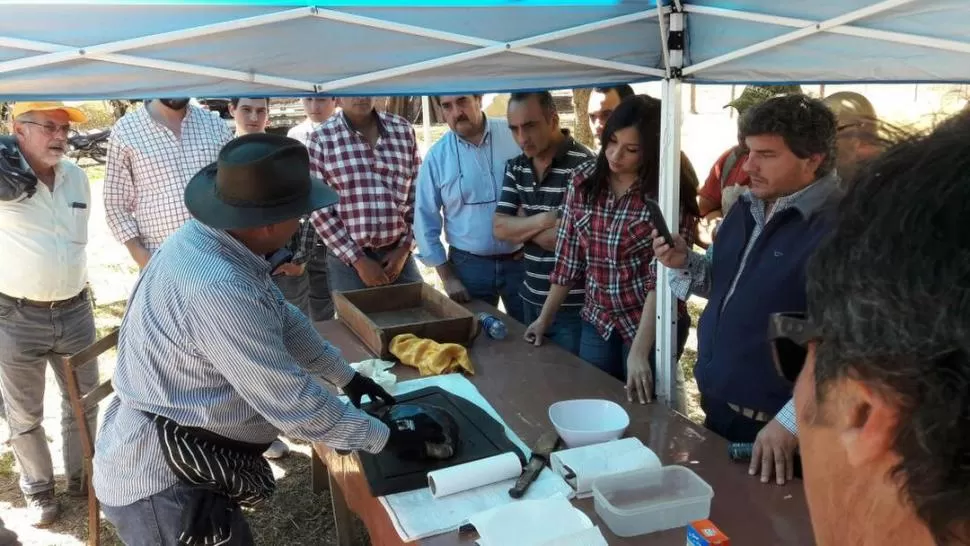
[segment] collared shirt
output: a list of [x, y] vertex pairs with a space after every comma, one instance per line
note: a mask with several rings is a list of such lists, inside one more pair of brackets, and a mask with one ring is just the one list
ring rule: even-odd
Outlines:
[[288, 137], [298, 140], [306, 146], [308, 147], [310, 135], [314, 132], [321, 126], [323, 122], [319, 123], [315, 123], [311, 119], [307, 118], [300, 123], [290, 128], [287, 134]]
[[300, 218], [300, 228], [289, 242], [287, 247], [293, 254], [292, 263], [299, 265], [308, 263], [316, 252], [315, 248], [318, 237], [315, 229], [309, 215]]
[[87, 284], [86, 247], [88, 240], [88, 222], [91, 206], [89, 181], [85, 173], [72, 162], [62, 158], [55, 166], [55, 179], [52, 190], [39, 181], [35, 194], [31, 198], [15, 202], [0, 201], [0, 251], [4, 264], [0, 269], [0, 292], [11, 297], [42, 301], [57, 301], [71, 298], [79, 294]]
[[[568, 286], [586, 275], [586, 301], [581, 313], [582, 318], [595, 326], [605, 340], [616, 329], [626, 343], [632, 343], [639, 325], [643, 305], [649, 292], [656, 289], [656, 272], [650, 235], [654, 228], [650, 213], [641, 197], [638, 187], [634, 186], [618, 198], [607, 189], [592, 203], [587, 203], [580, 185], [592, 175], [595, 169], [595, 160], [591, 160], [577, 168], [567, 196], [564, 215], [560, 224], [556, 253], [557, 261], [549, 282]], [[690, 247], [698, 219], [683, 209], [680, 216], [680, 232]]]
[[[319, 238], [314, 227], [309, 215], [301, 218], [301, 228], [287, 246], [294, 254], [293, 263], [300, 264], [309, 262], [313, 255]], [[287, 137], [296, 139], [307, 147], [310, 135], [323, 123], [316, 123], [307, 118], [302, 122], [288, 130]]]
[[493, 234], [493, 218], [501, 191], [506, 162], [520, 152], [505, 120], [490, 120], [486, 118], [483, 138], [478, 146], [461, 138], [455, 132], [448, 132], [430, 148], [421, 167], [417, 183], [415, 233], [419, 251], [418, 258], [428, 267], [435, 267], [447, 262], [446, 252], [440, 238], [443, 227], [446, 240], [450, 246], [481, 256], [508, 254], [516, 251], [522, 246], [496, 239]]
[[192, 219], [169, 239], [144, 270], [130, 300], [120, 331], [117, 366], [113, 378], [116, 397], [111, 401], [97, 438], [94, 483], [99, 500], [110, 506], [126, 505], [168, 488], [178, 480], [165, 461], [154, 425], [144, 412], [161, 415], [188, 427], [200, 427], [233, 440], [269, 444], [281, 432], [296, 438], [324, 442], [335, 448], [380, 451], [388, 439], [387, 427], [330, 394], [313, 376], [318, 376], [340, 387], [347, 384], [354, 373], [336, 349], [322, 339], [302, 313], [286, 301], [271, 279], [269, 263], [223, 231], [214, 230]]
[[364, 249], [397, 246], [413, 247], [414, 239], [413, 231], [415, 191], [414, 182], [420, 167], [421, 159], [413, 127], [404, 118], [385, 112], [375, 112], [381, 135], [373, 148], [365, 136], [353, 129], [342, 112], [331, 118], [312, 134], [308, 145], [311, 173], [327, 182], [338, 193], [340, 200], [336, 204], [312, 213], [311, 218], [325, 245], [346, 264], [351, 265], [364, 255]]
[[104, 199], [108, 224], [115, 238], [122, 243], [137, 237], [150, 252], [157, 250], [164, 240], [192, 217], [184, 204], [184, 191], [190, 179], [205, 166], [217, 160], [219, 150], [233, 138], [233, 132], [223, 120], [196, 106], [190, 104], [181, 125], [181, 135], [178, 139], [173, 132], [152, 118], [146, 106], [125, 115], [114, 125], [109, 143], [104, 188]]
[[[838, 175], [833, 171], [805, 188], [787, 196], [777, 199], [768, 212], [768, 203], [757, 197], [748, 190], [738, 199], [746, 204], [755, 223], [751, 236], [747, 243], [737, 272], [732, 280], [730, 287], [722, 305], [722, 310], [733, 294], [747, 264], [748, 258], [758, 239], [771, 219], [788, 209], [794, 208], [806, 219], [827, 201], [832, 192], [838, 190]], [[685, 300], [692, 294], [707, 298], [711, 289], [711, 262], [705, 254], [689, 252], [687, 268], [667, 270], [672, 293], [681, 300]], [[797, 435], [797, 426], [793, 401], [789, 401], [776, 416], [776, 419], [792, 433]]]
[[[510, 216], [516, 216], [520, 207], [527, 217], [560, 208], [573, 178], [573, 172], [578, 166], [595, 157], [591, 151], [564, 132], [566, 137], [559, 147], [542, 180], [536, 180], [532, 160], [524, 154], [520, 154], [508, 162], [505, 173], [501, 199], [496, 212]], [[549, 278], [556, 264], [556, 254], [530, 242], [525, 245], [526, 276], [521, 293], [522, 298], [536, 306], [543, 306], [550, 288]], [[585, 288], [582, 283], [577, 283], [571, 290], [562, 306], [577, 308], [585, 304]]]

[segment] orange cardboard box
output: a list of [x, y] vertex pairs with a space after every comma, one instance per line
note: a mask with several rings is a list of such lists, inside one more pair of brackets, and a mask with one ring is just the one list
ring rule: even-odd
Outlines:
[[730, 546], [730, 539], [722, 532], [709, 520], [701, 520], [690, 523], [687, 528], [687, 546]]

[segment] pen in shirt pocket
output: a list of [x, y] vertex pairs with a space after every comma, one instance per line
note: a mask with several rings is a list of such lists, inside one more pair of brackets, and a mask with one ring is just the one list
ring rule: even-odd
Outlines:
[[72, 202], [70, 205], [71, 208], [80, 209], [84, 209], [88, 208], [86, 203], [78, 202]]

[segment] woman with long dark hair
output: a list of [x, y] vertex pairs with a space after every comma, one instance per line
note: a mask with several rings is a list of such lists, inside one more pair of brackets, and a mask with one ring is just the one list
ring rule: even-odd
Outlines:
[[[550, 278], [552, 286], [539, 318], [527, 328], [526, 341], [539, 343], [565, 297], [576, 283], [585, 282], [586, 298], [582, 312], [583, 324], [580, 343], [580, 357], [625, 382], [629, 400], [650, 401], [654, 391], [654, 355], [656, 303], [656, 270], [654, 265], [651, 232], [656, 228], [644, 200], [658, 198], [661, 101], [643, 95], [625, 98], [607, 121], [599, 156], [577, 168], [566, 199], [558, 236], [555, 268]], [[691, 244], [699, 217], [696, 200], [697, 176], [686, 157], [682, 155], [680, 190], [680, 232]], [[684, 302], [679, 302], [678, 325], [678, 357], [686, 342], [690, 321]]]

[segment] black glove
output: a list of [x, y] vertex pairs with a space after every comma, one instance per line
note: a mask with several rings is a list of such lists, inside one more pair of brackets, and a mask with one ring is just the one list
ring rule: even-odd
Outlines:
[[425, 413], [417, 413], [405, 417], [391, 418], [391, 413], [387, 413], [382, 421], [389, 426], [390, 436], [385, 448], [394, 453], [398, 458], [408, 460], [416, 460], [438, 458], [434, 453], [435, 447], [445, 442], [446, 438], [442, 426], [429, 415]]
[[384, 405], [389, 406], [395, 404], [395, 399], [384, 389], [371, 379], [356, 372], [351, 381], [342, 389], [355, 407], [360, 408], [362, 397], [367, 394], [373, 403], [379, 401]]

